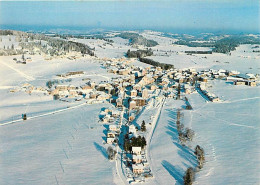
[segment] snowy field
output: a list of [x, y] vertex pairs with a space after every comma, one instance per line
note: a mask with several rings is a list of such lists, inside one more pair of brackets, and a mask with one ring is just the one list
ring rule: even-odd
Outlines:
[[[260, 117], [258, 112], [260, 103], [259, 87], [254, 88], [250, 87], [239, 87], [228, 84], [223, 81], [214, 81], [211, 91], [217, 94], [224, 101], [221, 103], [216, 103], [206, 102], [204, 98], [197, 93], [193, 94], [187, 96], [194, 110], [183, 110], [184, 115], [182, 121], [186, 127], [192, 128], [195, 132], [195, 139], [189, 144], [193, 149], [197, 143], [203, 147], [206, 153], [206, 162], [201, 171], [197, 173], [195, 184], [212, 184], [216, 185], [223, 184], [245, 184], [256, 185], [260, 180], [259, 176], [260, 158], [260, 134]], [[183, 184], [183, 176], [187, 167], [195, 167], [197, 162], [192, 150], [186, 147], [183, 148], [178, 141], [178, 134], [176, 128], [176, 113], [178, 109], [183, 107], [183, 101], [178, 101], [171, 99], [167, 99], [161, 114], [151, 142], [150, 153], [152, 160], [152, 167], [155, 177], [151, 184], [168, 184], [172, 183], [179, 184]]]
[[201, 51], [206, 50], [210, 50], [210, 48], [198, 48], [178, 45], [162, 46], [154, 46], [155, 52], [155, 56], [148, 57], [154, 60], [159, 62], [173, 64], [177, 68], [185, 68], [206, 69], [210, 68], [217, 69], [238, 70], [244, 73], [259, 73], [260, 69], [260, 53], [253, 53], [252, 45], [243, 45], [239, 46], [236, 50], [231, 52], [231, 56], [224, 54], [219, 53], [207, 54], [208, 55], [202, 54], [198, 54], [188, 55], [183, 52], [191, 50], [194, 51], [198, 50]]
[[115, 171], [115, 164], [108, 161], [102, 138], [104, 128], [103, 125], [97, 122], [98, 118], [97, 114], [104, 105], [86, 105], [81, 108], [44, 117], [26, 121], [1, 127], [0, 138], [1, 143], [0, 154], [1, 163], [0, 178], [0, 184], [113, 184], [113, 171]]
[[187, 168], [196, 166], [196, 159], [192, 151], [187, 147], [182, 147], [178, 140], [178, 133], [176, 127], [177, 114], [177, 110], [184, 106], [184, 102], [179, 100], [167, 99], [164, 105], [160, 116], [159, 117], [157, 125], [151, 141], [150, 152], [151, 159], [152, 163], [152, 168], [155, 177], [151, 184], [176, 184], [180, 185], [183, 184], [183, 176]]
[[194, 110], [185, 112], [185, 116], [184, 117], [186, 125], [192, 127], [196, 134], [194, 142], [196, 142], [203, 146], [206, 153], [206, 163], [202, 171], [198, 173], [197, 180], [196, 178], [197, 184], [251, 184], [249, 185], [259, 184], [260, 180], [259, 176], [260, 158], [260, 119], [259, 112], [260, 98], [259, 94], [260, 90], [259, 86], [255, 88], [249, 87], [235, 86], [225, 83], [225, 81], [216, 81], [213, 85], [211, 91], [217, 94], [225, 102], [221, 103], [206, 103], [204, 99], [198, 94], [193, 94], [188, 97]]

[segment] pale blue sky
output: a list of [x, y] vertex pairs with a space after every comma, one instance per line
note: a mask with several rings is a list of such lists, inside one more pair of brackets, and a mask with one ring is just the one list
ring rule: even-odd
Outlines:
[[186, 0], [186, 1], [175, 0], [171, 1], [111, 1], [102, 2], [92, 1], [86, 1], [52, 2], [54, 1], [36, 2], [29, 1], [25, 2], [0, 2], [0, 24], [5, 26], [13, 26], [17, 25], [26, 26], [30, 26], [73, 27], [113, 28], [130, 29], [144, 29], [167, 30], [181, 29], [182, 30], [191, 29], [202, 30], [214, 30], [218, 31], [233, 30], [240, 32], [259, 32], [260, 28], [260, 9], [259, 0], [243, 1], [230, 1], [226, 0], [214, 1], [209, 0], [199, 1]]

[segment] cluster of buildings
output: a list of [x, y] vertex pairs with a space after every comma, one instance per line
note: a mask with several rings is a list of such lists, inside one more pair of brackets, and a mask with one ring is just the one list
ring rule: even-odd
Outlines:
[[46, 88], [39, 86], [33, 86], [32, 84], [26, 83], [24, 84], [20, 87], [14, 88], [9, 90], [9, 92], [14, 93], [19, 91], [23, 91], [29, 94], [34, 93], [42, 93], [46, 95], [48, 94], [48, 92], [47, 88]]
[[[65, 84], [56, 85], [54, 89], [50, 90], [50, 94], [54, 96], [56, 96], [62, 100], [65, 101], [69, 99], [81, 100], [82, 99], [96, 101], [102, 101], [109, 100], [111, 96], [112, 95], [105, 92], [106, 88], [110, 88], [108, 84], [100, 84], [96, 85], [93, 81], [93, 83], [89, 81], [85, 84], [80, 86], [69, 85]], [[101, 85], [104, 90], [100, 90]]]
[[224, 69], [216, 70], [211, 69], [207, 70], [204, 70], [199, 73], [203, 73], [207, 78], [214, 79], [221, 79], [233, 82], [234, 85], [241, 85], [256, 86], [258, 82], [258, 75], [251, 74], [247, 73], [248, 74], [242, 74], [238, 71], [232, 70], [231, 71], [227, 70], [222, 70]]

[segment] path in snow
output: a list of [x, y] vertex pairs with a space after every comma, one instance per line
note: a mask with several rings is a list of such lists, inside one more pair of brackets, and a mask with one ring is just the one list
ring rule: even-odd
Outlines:
[[27, 79], [25, 80], [31, 81], [35, 80], [35, 78], [26, 74], [19, 70], [10, 65], [7, 64], [1, 61], [0, 62], [0, 63], [6, 66], [7, 67], [8, 67], [18, 73], [23, 77]]
[[[28, 120], [36, 118], [43, 117], [49, 115], [51, 115], [57, 113], [66, 111], [80, 107], [84, 105], [89, 105], [85, 103], [84, 103], [70, 107], [54, 111], [38, 115], [30, 117], [27, 117], [27, 121]], [[18, 119], [16, 120], [10, 121], [8, 122], [0, 123], [0, 127], [1, 126], [7, 125], [15, 123], [22, 121], [25, 121], [22, 119]]]

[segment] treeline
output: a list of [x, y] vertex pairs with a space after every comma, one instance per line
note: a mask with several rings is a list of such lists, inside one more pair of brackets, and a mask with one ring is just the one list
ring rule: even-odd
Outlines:
[[157, 62], [151, 59], [145, 58], [139, 58], [140, 62], [141, 62], [152, 65], [157, 67], [161, 67], [163, 70], [167, 70], [172, 68], [173, 70], [174, 66], [175, 65], [169, 64], [168, 64]]
[[176, 124], [178, 135], [180, 141], [183, 146], [185, 145], [187, 141], [192, 141], [195, 134], [193, 130], [189, 128], [185, 128], [183, 124], [180, 122], [181, 114], [180, 110], [178, 110], [177, 113], [177, 119]]
[[5, 34], [14, 35], [18, 38], [15, 39], [20, 43], [21, 48], [22, 46], [22, 50], [26, 49], [30, 51], [31, 54], [34, 54], [34, 49], [37, 48], [41, 52], [48, 55], [53, 56], [57, 56], [65, 54], [73, 51], [78, 52], [82, 54], [88, 54], [94, 57], [94, 53], [90, 47], [84, 44], [76, 42], [66, 40], [61, 38], [51, 37], [46, 35], [40, 34], [28, 33], [19, 31], [5, 30], [1, 30], [0, 34]]
[[16, 49], [12, 49], [12, 46], [11, 49], [7, 47], [8, 48], [0, 49], [0, 56], [6, 56], [15, 55], [19, 55], [24, 54], [23, 50]]
[[97, 39], [106, 41], [110, 43], [114, 43], [114, 41], [110, 39], [105, 37], [102, 35], [86, 35], [88, 36], [84, 35], [80, 35], [64, 34], [55, 34], [54, 37], [59, 37], [65, 39], [71, 38], [86, 39]]
[[[183, 179], [184, 185], [192, 185], [192, 184], [195, 180], [195, 174], [198, 170], [202, 168], [204, 163], [205, 163], [205, 153], [203, 149], [203, 148], [198, 145], [197, 145], [194, 150], [194, 155], [196, 156], [198, 163], [198, 164], [195, 168], [189, 167], [186, 171], [183, 177]], [[178, 110], [177, 113], [177, 117], [176, 126], [180, 141], [183, 146], [187, 144], [185, 143], [188, 141], [192, 141], [193, 138], [195, 134], [193, 130], [189, 128], [185, 128], [183, 124], [180, 122], [181, 114], [180, 110]], [[185, 97], [186, 101], [188, 100]]]
[[130, 58], [142, 58], [148, 56], [152, 56], [153, 54], [152, 49], [151, 51], [151, 47], [150, 49], [144, 50], [130, 51], [130, 49], [127, 51], [126, 56]]
[[157, 42], [153, 40], [149, 40], [144, 37], [143, 36], [138, 34], [139, 33], [135, 33], [123, 32], [116, 36], [123, 38], [124, 39], [128, 39], [131, 45], [143, 45], [147, 47], [152, 47], [158, 45], [158, 43]]
[[223, 53], [229, 53], [230, 51], [234, 51], [236, 48], [237, 47], [242, 44], [260, 44], [260, 39], [250, 36], [230, 36], [232, 37], [228, 37], [218, 40], [215, 44], [215, 48], [213, 50], [214, 52]]
[[174, 43], [174, 44], [181, 45], [185, 45], [191, 47], [214, 47], [215, 42], [193, 42], [189, 40], [179, 40], [175, 42]]
[[190, 47], [209, 47], [213, 48], [212, 52], [223, 53], [230, 53], [230, 52], [235, 50], [236, 48], [237, 47], [242, 44], [260, 44], [260, 39], [252, 36], [240, 35], [231, 35], [233, 36], [226, 37], [215, 41], [205, 42], [192, 42], [195, 40], [185, 39], [179, 40], [175, 42], [175, 44], [182, 45], [186, 45]]
[[192, 54], [212, 54], [212, 51], [185, 51], [185, 53]]
[[9, 30], [0, 30], [0, 35], [13, 35], [13, 31]]

